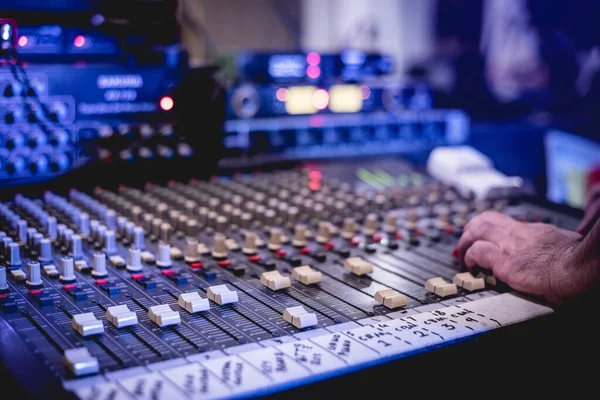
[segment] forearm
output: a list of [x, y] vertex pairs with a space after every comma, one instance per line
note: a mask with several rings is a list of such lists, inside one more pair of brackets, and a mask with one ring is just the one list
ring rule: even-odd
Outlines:
[[586, 235], [582, 237], [581, 241], [577, 247], [574, 256], [575, 261], [578, 268], [584, 269], [597, 280], [600, 279], [600, 219], [597, 219], [592, 227]]

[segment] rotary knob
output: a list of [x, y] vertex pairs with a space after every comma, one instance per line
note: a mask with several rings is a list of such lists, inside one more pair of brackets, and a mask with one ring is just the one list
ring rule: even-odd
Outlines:
[[73, 282], [77, 279], [74, 272], [74, 262], [72, 257], [61, 257], [60, 268], [61, 273], [59, 278], [62, 283], [68, 283]]
[[317, 243], [324, 243], [328, 242], [331, 236], [331, 229], [330, 223], [325, 221], [321, 221], [318, 226], [318, 230], [316, 238]]
[[172, 266], [171, 253], [171, 247], [168, 243], [160, 242], [158, 247], [158, 251], [156, 259], [156, 263], [157, 267], [162, 268], [168, 268]]
[[297, 224], [294, 229], [294, 236], [292, 240], [292, 245], [296, 247], [305, 247], [307, 243], [306, 236], [306, 230], [307, 230], [306, 226], [301, 224]]
[[73, 234], [70, 239], [70, 246], [71, 256], [75, 259], [77, 260], [82, 258], [83, 256], [82, 241], [81, 235]]
[[96, 278], [101, 278], [107, 276], [106, 261], [106, 255], [100, 252], [96, 252], [93, 256], [93, 269], [90, 273]]
[[117, 251], [116, 240], [116, 236], [115, 232], [111, 230], [107, 230], [104, 237], [104, 252], [108, 255], [114, 255]]
[[283, 241], [283, 232], [278, 228], [271, 228], [270, 233], [270, 239], [268, 244], [268, 248], [271, 250], [275, 251], [281, 249]]
[[185, 252], [184, 259], [187, 263], [191, 263], [196, 262], [200, 260], [200, 257], [198, 251], [198, 240], [192, 237], [188, 237], [186, 240]]
[[365, 218], [363, 230], [364, 234], [368, 236], [374, 235], [377, 231], [379, 227], [378, 217], [376, 214], [370, 213], [372, 214], [368, 214], [366, 218]]
[[134, 226], [131, 236], [132, 236], [131, 241], [132, 246], [141, 250], [145, 249], [145, 234], [143, 228], [136, 226], [135, 228]]
[[255, 255], [257, 252], [257, 235], [253, 232], [246, 232], [245, 236], [244, 237], [244, 242], [242, 250], [243, 253], [247, 255]]
[[50, 239], [55, 240], [57, 236], [57, 219], [52, 216], [47, 218], [46, 223], [46, 231], [47, 235]]
[[341, 234], [344, 239], [350, 239], [354, 237], [357, 231], [356, 222], [353, 218], [345, 218], [343, 222], [343, 227], [342, 234]]
[[11, 241], [8, 245], [7, 254], [7, 264], [12, 267], [17, 267], [21, 265], [20, 245]]
[[128, 249], [128, 261], [126, 267], [127, 271], [132, 272], [137, 272], [142, 271], [143, 267], [141, 263], [141, 252], [139, 248], [132, 248], [134, 247]]
[[217, 233], [214, 238], [214, 245], [212, 253], [212, 256], [217, 259], [223, 259], [227, 257], [227, 252], [226, 239], [225, 235], [218, 233]]
[[38, 260], [42, 263], [48, 263], [52, 262], [52, 250], [51, 241], [48, 239], [41, 239], [41, 240], [38, 246]]
[[35, 261], [28, 262], [28, 278], [26, 281], [26, 285], [30, 288], [42, 287], [43, 283], [41, 276], [41, 267], [39, 262]]
[[397, 229], [397, 216], [394, 214], [388, 214], [385, 218], [384, 225], [384, 229], [387, 233], [392, 234], [396, 233]]

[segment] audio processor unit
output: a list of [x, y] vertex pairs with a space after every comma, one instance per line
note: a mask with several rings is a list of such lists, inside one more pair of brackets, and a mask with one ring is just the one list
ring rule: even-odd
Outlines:
[[392, 57], [353, 50], [347, 50], [337, 54], [303, 53], [240, 53], [237, 58], [238, 77], [235, 83], [227, 88], [224, 133], [224, 153], [219, 165], [223, 167], [235, 167], [291, 160], [317, 159], [366, 155], [403, 154], [429, 150], [440, 145], [455, 145], [465, 143], [468, 138], [470, 121], [468, 115], [460, 110], [437, 108], [429, 86], [418, 79], [399, 80], [393, 76], [395, 65]]
[[[520, 219], [574, 229], [578, 219], [525, 200], [499, 198], [493, 201], [480, 201], [436, 181], [412, 165], [395, 158], [375, 161], [308, 163], [297, 169], [216, 177], [209, 180], [172, 181], [165, 185], [122, 186], [113, 191], [97, 187], [92, 193], [74, 189], [64, 193], [47, 191], [40, 197], [16, 196], [0, 205], [0, 332], [0, 361], [10, 385], [35, 398], [126, 399], [226, 398], [266, 395], [390, 364], [398, 366], [461, 341], [469, 342], [521, 322], [554, 313], [550, 307], [511, 292], [491, 275], [462, 272], [452, 252], [467, 220], [490, 208]], [[448, 374], [447, 364], [428, 364], [440, 373]]]

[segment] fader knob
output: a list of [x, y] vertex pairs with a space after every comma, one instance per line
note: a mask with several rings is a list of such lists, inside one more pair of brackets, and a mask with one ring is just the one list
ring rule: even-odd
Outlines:
[[389, 214], [385, 217], [384, 229], [387, 233], [394, 234], [397, 230], [397, 216], [394, 214]]
[[82, 243], [82, 239], [80, 235], [74, 234], [71, 236], [70, 243], [70, 249], [73, 259], [81, 259], [83, 256]]
[[28, 278], [26, 281], [27, 287], [39, 287], [43, 285], [43, 282], [41, 276], [41, 270], [40, 263], [36, 261], [31, 261], [28, 265]]
[[51, 216], [47, 218], [46, 223], [46, 231], [47, 235], [50, 239], [55, 240], [57, 237], [57, 220], [55, 217]]
[[141, 250], [145, 249], [145, 233], [143, 228], [136, 226], [135, 228], [134, 226], [131, 236], [132, 236], [131, 241], [132, 247], [134, 247]]
[[99, 278], [107, 276], [106, 261], [106, 255], [100, 252], [96, 252], [93, 256], [93, 269], [91, 273], [94, 277]]
[[379, 227], [378, 216], [372, 213], [367, 215], [364, 222], [364, 226], [363, 231], [365, 235], [369, 236], [374, 235], [377, 231]]
[[167, 243], [162, 242], [159, 243], [157, 255], [156, 260], [156, 265], [160, 268], [167, 268], [171, 267], [172, 263], [171, 256], [171, 246]]
[[256, 245], [257, 235], [253, 232], [246, 232], [244, 239], [244, 246], [243, 244], [242, 252], [247, 255], [253, 255], [257, 253], [257, 243]]
[[270, 238], [268, 246], [269, 249], [274, 251], [277, 250], [281, 249], [282, 245], [283, 238], [283, 234], [281, 230], [278, 228], [272, 228], [270, 231]]
[[17, 243], [12, 242], [8, 244], [7, 259], [7, 264], [12, 267], [20, 266], [21, 264], [20, 245]]
[[38, 256], [38, 260], [42, 263], [48, 263], [52, 262], [52, 248], [51, 241], [48, 239], [42, 239], [39, 244]]
[[28, 228], [27, 221], [23, 220], [19, 220], [17, 223], [17, 229], [16, 227], [18, 241], [21, 243], [26, 243], [27, 239], [27, 230]]
[[317, 243], [326, 243], [330, 238], [331, 234], [330, 225], [329, 223], [325, 221], [320, 221], [322, 222], [319, 222], [318, 230], [316, 238]]
[[217, 233], [214, 238], [214, 245], [212, 253], [212, 256], [217, 259], [227, 258], [227, 252], [226, 239], [225, 235], [218, 233]]
[[143, 267], [141, 263], [141, 253], [140, 249], [131, 247], [128, 251], [128, 261], [126, 267], [127, 271], [132, 272], [137, 272], [142, 271]]
[[354, 237], [356, 233], [356, 221], [352, 218], [345, 218], [343, 224], [343, 230], [341, 234], [344, 239], [350, 239]]
[[0, 266], [0, 293], [8, 291], [8, 286], [6, 276], [6, 269], [4, 266]]
[[104, 252], [108, 255], [113, 255], [117, 252], [116, 241], [116, 236], [115, 232], [111, 230], [107, 230], [104, 237]]
[[301, 224], [297, 224], [294, 229], [294, 236], [292, 240], [292, 245], [296, 247], [305, 247], [307, 243], [306, 236], [306, 230], [307, 230], [306, 226]]
[[60, 269], [61, 273], [59, 277], [61, 282], [66, 283], [72, 282], [76, 280], [76, 277], [74, 271], [74, 262], [72, 257], [62, 257], [60, 263]]
[[186, 244], [185, 248], [184, 259], [187, 263], [191, 263], [199, 261], [200, 257], [198, 251], [198, 240], [192, 237], [188, 237], [186, 240]]

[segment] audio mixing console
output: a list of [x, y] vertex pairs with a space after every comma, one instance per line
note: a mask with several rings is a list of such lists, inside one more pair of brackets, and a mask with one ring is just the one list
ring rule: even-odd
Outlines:
[[[19, 195], [0, 205], [1, 228], [0, 307], [0, 360], [32, 397], [76, 396], [82, 399], [154, 399], [239, 397], [272, 393], [400, 358], [553, 312], [550, 308], [510, 292], [492, 277], [462, 272], [452, 254], [465, 222], [486, 209], [497, 209], [516, 218], [574, 228], [578, 220], [523, 201], [480, 202], [435, 181], [401, 161], [354, 166], [347, 164], [306, 164], [302, 169], [215, 178], [209, 181], [171, 182], [164, 186], [149, 184], [142, 188], [122, 187], [115, 191], [98, 188], [93, 192], [46, 193], [39, 199]], [[35, 374], [38, 385], [27, 385]]]

